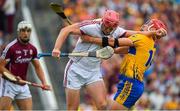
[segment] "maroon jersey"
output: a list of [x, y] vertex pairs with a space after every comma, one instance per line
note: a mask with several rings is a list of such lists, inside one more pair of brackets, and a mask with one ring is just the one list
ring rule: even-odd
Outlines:
[[8, 60], [8, 65], [7, 63], [6, 68], [16, 76], [20, 76], [23, 80], [26, 80], [27, 71], [29, 63], [34, 59], [37, 59], [37, 50], [33, 45], [29, 43], [25, 45], [20, 43], [16, 38], [15, 40], [8, 44], [5, 49], [4, 49], [2, 54], [1, 57], [2, 59], [6, 59], [7, 62]]

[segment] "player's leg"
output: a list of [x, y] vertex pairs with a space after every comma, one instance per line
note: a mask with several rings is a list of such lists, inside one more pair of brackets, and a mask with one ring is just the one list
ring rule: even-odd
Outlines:
[[67, 110], [77, 110], [79, 105], [80, 94], [80, 90], [81, 86], [78, 81], [78, 79], [73, 75], [76, 73], [69, 73], [70, 76], [67, 77], [67, 82], [64, 83], [64, 85], [66, 88], [65, 87], [66, 98]]
[[[120, 82], [118, 84], [118, 90], [115, 95], [113, 104], [112, 105], [111, 109], [116, 109], [116, 110], [120, 108], [120, 109], [123, 108], [128, 109], [126, 108], [130, 109], [134, 106], [136, 102], [141, 96], [143, 92], [144, 88], [144, 87], [143, 83], [139, 81], [136, 79], [129, 78], [123, 75], [121, 75], [119, 76]], [[124, 108], [122, 107], [120, 106], [124, 106]]]
[[32, 98], [29, 88], [29, 87], [27, 84], [22, 86], [18, 85], [17, 88], [18, 86], [20, 90], [19, 91], [15, 98], [17, 105], [18, 106], [20, 110], [32, 110]]
[[109, 107], [108, 108], [112, 110], [126, 110], [129, 109], [123, 106], [124, 105], [117, 103], [119, 102], [113, 101], [115, 100], [108, 99], [108, 105]]
[[19, 109], [22, 110], [32, 110], [32, 98], [27, 98], [25, 99], [16, 99], [16, 103]]
[[88, 92], [91, 96], [95, 103], [98, 109], [104, 110], [107, 109], [106, 93], [106, 90], [105, 85], [102, 79], [101, 81], [97, 81], [87, 85], [86, 87]]
[[15, 91], [12, 89], [14, 85], [14, 84], [4, 79], [5, 78], [0, 77], [0, 110], [10, 110], [12, 103], [13, 100], [15, 95]]
[[80, 81], [80, 79], [79, 74], [75, 71], [80, 70], [79, 68], [74, 65], [73, 66], [73, 61], [71, 60], [70, 59], [66, 66], [64, 76], [64, 80], [63, 84], [66, 89], [65, 90], [66, 96], [67, 110], [77, 110], [79, 105], [80, 91], [80, 89], [82, 85]]
[[79, 101], [80, 95], [80, 90], [78, 90], [66, 88], [65, 90], [66, 94], [66, 98], [67, 110], [77, 110], [79, 105], [79, 103], [80, 99]]
[[0, 98], [0, 110], [10, 110], [12, 103], [13, 99], [9, 97], [5, 96], [1, 97]]

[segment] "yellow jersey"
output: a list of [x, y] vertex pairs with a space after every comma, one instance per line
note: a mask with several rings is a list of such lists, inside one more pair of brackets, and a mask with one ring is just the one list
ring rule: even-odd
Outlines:
[[129, 37], [129, 39], [133, 40], [134, 46], [130, 47], [129, 50], [128, 54], [125, 55], [121, 64], [120, 70], [120, 74], [124, 74], [126, 76], [132, 78], [140, 80], [138, 81], [143, 81], [143, 77], [144, 73], [149, 67], [150, 66], [156, 50], [155, 45], [155, 43], [152, 37], [148, 37], [144, 35], [140, 34], [136, 34]]

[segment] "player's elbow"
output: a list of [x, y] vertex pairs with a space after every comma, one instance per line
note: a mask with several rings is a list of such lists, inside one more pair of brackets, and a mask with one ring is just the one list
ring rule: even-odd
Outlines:
[[71, 31], [69, 27], [68, 26], [63, 28], [60, 30], [60, 33], [68, 33], [68, 35]]
[[133, 46], [134, 45], [132, 40], [128, 39], [127, 40], [127, 45], [125, 46]]
[[61, 31], [62, 33], [73, 34], [79, 34], [80, 31], [79, 26], [76, 22], [75, 24], [62, 28]]

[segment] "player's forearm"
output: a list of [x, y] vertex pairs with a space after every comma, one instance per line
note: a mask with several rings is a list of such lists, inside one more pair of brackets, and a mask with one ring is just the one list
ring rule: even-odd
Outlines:
[[0, 66], [0, 74], [4, 74], [2, 73], [5, 72], [12, 74], [9, 70], [4, 67]]
[[7, 65], [6, 61], [1, 59], [0, 62], [0, 72], [2, 75], [4, 71], [5, 72], [12, 73], [6, 68], [5, 67], [6, 63]]
[[127, 30], [125, 36], [126, 37], [128, 37], [135, 34], [142, 34], [147, 36], [151, 36], [156, 34], [156, 32], [154, 31], [135, 31]]
[[137, 34], [142, 34], [147, 36], [151, 36], [156, 35], [156, 32], [154, 31], [137, 31], [136, 30]]
[[60, 32], [57, 39], [55, 43], [54, 49], [56, 49], [60, 50], [63, 44], [70, 32], [65, 28], [63, 28]]
[[32, 61], [32, 63], [35, 69], [36, 73], [38, 77], [41, 81], [44, 85], [46, 83], [44, 73], [41, 66], [39, 61], [35, 59]]
[[122, 46], [124, 47], [119, 47], [114, 49], [114, 52], [117, 54], [127, 54], [128, 52], [129, 46]]
[[115, 44], [115, 39], [111, 37], [109, 38], [101, 38], [88, 36], [85, 36], [81, 37], [84, 42], [87, 42], [96, 44], [102, 46], [109, 46], [113, 47], [126, 46], [133, 46], [134, 45], [132, 41], [133, 40], [131, 40], [128, 38], [122, 38], [116, 39], [116, 43]]
[[46, 84], [44, 73], [41, 67], [35, 69], [36, 71], [36, 73], [42, 84]]
[[103, 41], [104, 38], [102, 38], [102, 44], [106, 44], [102, 46], [106, 46], [106, 45], [116, 48], [114, 47], [127, 46], [133, 46], [134, 45], [132, 41], [133, 40], [131, 40], [128, 38], [114, 38], [110, 37], [112, 38], [108, 38], [108, 43], [104, 42]]
[[[103, 42], [102, 38], [97, 37], [93, 37], [86, 35], [85, 35], [81, 37], [84, 42], [92, 43], [102, 46]], [[110, 38], [109, 37], [108, 42], [109, 46], [113, 46], [114, 42], [114, 40]]]

